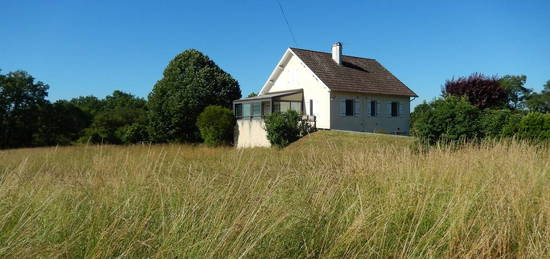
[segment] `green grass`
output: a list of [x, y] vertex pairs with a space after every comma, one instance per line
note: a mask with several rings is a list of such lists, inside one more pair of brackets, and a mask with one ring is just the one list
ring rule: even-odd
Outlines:
[[0, 151], [0, 257], [279, 257], [550, 257], [550, 150], [512, 141], [485, 143], [452, 150], [442, 147], [420, 152], [413, 148], [413, 139], [330, 132], [315, 132], [284, 149], [257, 149], [210, 148], [184, 145], [122, 146], [84, 146], [25, 149]]

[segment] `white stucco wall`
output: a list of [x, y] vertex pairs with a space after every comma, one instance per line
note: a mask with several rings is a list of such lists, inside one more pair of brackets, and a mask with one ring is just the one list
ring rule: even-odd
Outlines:
[[249, 147], [270, 147], [271, 145], [267, 138], [267, 134], [264, 128], [264, 119], [239, 119], [236, 126], [235, 131], [235, 143], [238, 148]]
[[310, 100], [313, 100], [313, 113], [316, 117], [317, 121], [317, 128], [328, 129], [331, 127], [330, 112], [330, 93], [328, 88], [318, 79], [316, 77], [310, 69], [305, 66], [296, 56], [292, 55], [290, 59], [283, 65], [282, 71], [271, 86], [268, 92], [273, 92], [296, 89], [303, 89], [304, 99], [304, 112], [309, 116], [310, 108]]
[[[408, 134], [410, 125], [410, 97], [369, 95], [354, 93], [331, 92], [331, 128], [336, 129], [356, 131], [375, 132], [392, 133], [399, 132], [402, 134]], [[359, 103], [354, 109], [358, 108], [359, 114], [352, 116], [342, 116], [339, 111], [339, 102], [346, 99], [354, 99]], [[399, 116], [395, 117], [391, 117], [391, 108], [387, 106], [392, 102], [399, 102], [402, 107]], [[373, 117], [370, 113], [370, 101], [375, 100], [379, 103], [378, 115]]]

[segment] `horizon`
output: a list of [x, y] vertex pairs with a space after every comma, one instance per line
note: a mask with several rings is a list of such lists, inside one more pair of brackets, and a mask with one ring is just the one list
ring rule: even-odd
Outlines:
[[431, 100], [439, 96], [445, 80], [477, 73], [488, 75], [527, 75], [526, 87], [539, 91], [550, 77], [550, 18], [546, 15], [550, 9], [550, 3], [543, 1], [524, 3], [517, 1], [485, 1], [481, 3], [470, 1], [453, 4], [430, 1], [415, 3], [400, 1], [353, 2], [337, 5], [330, 1], [302, 2], [280, 1], [290, 28], [291, 34], [277, 1], [258, 2], [243, 0], [230, 3], [219, 1], [204, 3], [170, 3], [152, 4], [140, 1], [79, 3], [60, 1], [45, 3], [38, 1], [8, 1], [3, 4], [5, 16], [0, 17], [0, 33], [7, 36], [0, 44], [0, 68], [3, 74], [21, 69], [50, 86], [48, 99], [52, 101], [90, 95], [102, 98], [118, 90], [146, 98], [170, 60], [186, 49], [194, 48], [204, 53], [239, 82], [243, 97], [260, 90], [287, 48], [294, 47], [329, 53], [332, 42], [343, 42], [343, 55], [376, 59], [401, 81], [419, 95], [412, 103], [413, 107], [422, 102]]

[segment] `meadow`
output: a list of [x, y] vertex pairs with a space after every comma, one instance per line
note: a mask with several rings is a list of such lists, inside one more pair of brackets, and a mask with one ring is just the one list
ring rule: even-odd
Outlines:
[[411, 138], [375, 136], [336, 132], [316, 132], [283, 149], [272, 148], [234, 149], [171, 144], [119, 146], [97, 145], [6, 150], [0, 152], [0, 257], [173, 257], [196, 258], [251, 257], [274, 258], [301, 257], [550, 257], [550, 152], [548, 148], [515, 141], [495, 141], [455, 148], [441, 146], [423, 150], [416, 148]]

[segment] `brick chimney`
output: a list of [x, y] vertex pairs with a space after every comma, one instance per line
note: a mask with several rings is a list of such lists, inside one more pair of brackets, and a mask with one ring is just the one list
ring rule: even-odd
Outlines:
[[337, 42], [332, 45], [332, 58], [340, 67], [342, 64], [342, 43], [338, 42]]

